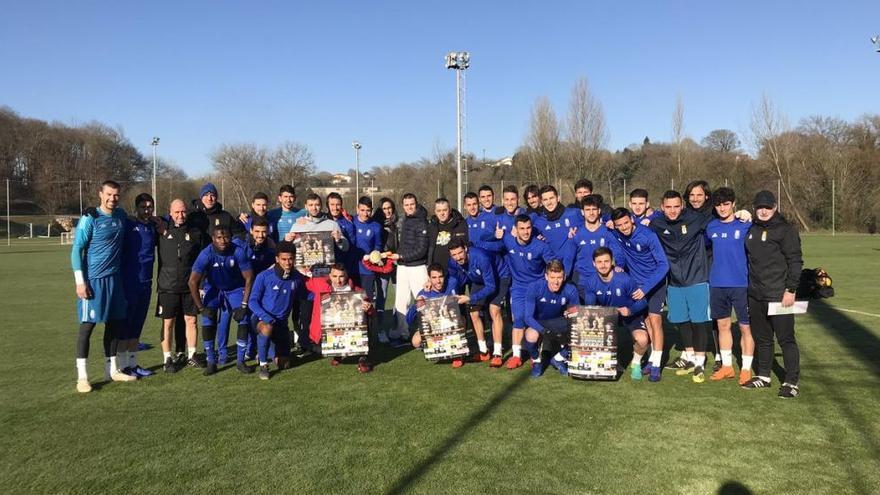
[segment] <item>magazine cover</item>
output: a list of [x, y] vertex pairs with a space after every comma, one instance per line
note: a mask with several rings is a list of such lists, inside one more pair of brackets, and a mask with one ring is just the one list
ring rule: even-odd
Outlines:
[[422, 336], [425, 358], [429, 360], [448, 359], [467, 355], [469, 351], [465, 330], [464, 321], [459, 311], [457, 296], [443, 296], [426, 300], [418, 309], [420, 317], [420, 325], [419, 330]]
[[335, 356], [339, 357], [367, 355], [369, 350], [368, 339], [368, 332], [365, 315], [363, 309], [363, 292], [345, 292], [331, 293], [321, 301], [322, 342], [321, 347], [323, 356]]
[[569, 373], [573, 378], [590, 379], [615, 379], [617, 375], [617, 352], [615, 331], [618, 319], [617, 308], [596, 306], [579, 306], [576, 312], [569, 315], [571, 319], [571, 357], [569, 363]]
[[335, 244], [330, 232], [316, 232], [300, 233], [298, 238], [294, 242], [296, 246], [295, 263], [296, 268], [301, 272], [309, 276], [320, 276], [329, 274], [329, 268], [335, 261]]

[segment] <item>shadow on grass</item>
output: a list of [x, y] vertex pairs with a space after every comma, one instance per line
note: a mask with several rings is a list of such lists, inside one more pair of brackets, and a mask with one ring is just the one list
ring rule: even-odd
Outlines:
[[837, 340], [840, 345], [845, 348], [853, 355], [859, 358], [862, 362], [876, 377], [880, 377], [880, 363], [877, 359], [880, 354], [880, 339], [866, 327], [847, 315], [821, 300], [811, 300], [810, 305], [811, 312], [823, 325], [828, 334]]
[[396, 482], [386, 493], [391, 494], [399, 494], [407, 492], [419, 479], [431, 471], [435, 464], [439, 462], [478, 426], [491, 415], [494, 410], [529, 379], [528, 373], [520, 372], [514, 381], [486, 401], [485, 405], [475, 411], [456, 428], [453, 433], [440, 444], [426, 457]]
[[748, 487], [741, 483], [736, 481], [727, 481], [720, 487], [717, 493], [719, 495], [752, 495], [753, 493]]

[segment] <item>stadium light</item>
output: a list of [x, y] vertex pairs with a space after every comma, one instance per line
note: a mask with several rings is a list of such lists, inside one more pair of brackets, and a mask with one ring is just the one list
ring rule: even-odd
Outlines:
[[871, 38], [871, 42], [876, 46], [875, 52], [876, 50], [879, 54], [880, 52], [880, 34], [876, 35]]
[[160, 137], [153, 137], [151, 142], [152, 150], [152, 159], [153, 163], [152, 172], [152, 192], [153, 202], [157, 201], [156, 176], [157, 167], [156, 154], [156, 149], [160, 141]]
[[360, 175], [359, 170], [359, 152], [362, 146], [358, 141], [353, 141], [352, 145], [355, 151], [356, 164], [355, 191], [355, 196], [354, 200], [356, 205], [359, 198], [359, 179]]
[[456, 70], [456, 101], [457, 123], [457, 203], [459, 211], [463, 211], [462, 206], [462, 165], [461, 163], [462, 155], [461, 142], [462, 144], [461, 133], [462, 128], [461, 117], [461, 75], [463, 71], [469, 68], [470, 57], [468, 52], [450, 52], [445, 56], [446, 69]]

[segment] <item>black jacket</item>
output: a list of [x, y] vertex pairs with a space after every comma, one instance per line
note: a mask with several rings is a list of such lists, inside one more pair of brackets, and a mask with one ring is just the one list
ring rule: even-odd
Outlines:
[[[202, 231], [188, 221], [179, 227], [169, 224], [165, 233], [158, 235], [158, 267], [157, 284], [158, 292], [180, 294], [189, 292], [188, 282], [192, 267], [201, 250], [207, 236], [202, 234]], [[206, 242], [210, 243], [209, 237]]]
[[401, 220], [398, 235], [398, 253], [400, 257], [397, 264], [405, 266], [417, 266], [426, 264], [428, 255], [428, 234], [427, 213], [425, 209], [419, 206], [412, 216], [406, 216]]
[[711, 213], [702, 213], [692, 209], [684, 209], [676, 220], [670, 221], [664, 215], [660, 215], [651, 221], [650, 227], [657, 234], [669, 262], [668, 282], [671, 287], [685, 287], [701, 283], [708, 282], [710, 265], [705, 238], [705, 228], [712, 219]]
[[222, 204], [218, 202], [210, 209], [206, 209], [200, 199], [196, 199], [191, 202], [191, 207], [187, 217], [187, 222], [206, 234], [204, 247], [211, 243], [211, 236], [215, 227], [222, 226], [230, 230], [230, 234], [232, 238], [240, 238], [244, 239], [246, 233], [243, 226], [240, 221], [222, 208]]
[[449, 259], [448, 246], [449, 242], [454, 238], [463, 238], [466, 242], [468, 235], [468, 230], [467, 225], [462, 215], [455, 209], [451, 209], [450, 213], [450, 217], [446, 223], [441, 223], [435, 215], [431, 217], [428, 223], [428, 264], [434, 263], [438, 263], [445, 268]]
[[784, 291], [796, 292], [799, 282], [803, 266], [801, 244], [798, 232], [795, 226], [790, 223], [778, 211], [766, 222], [755, 219], [746, 240], [749, 263], [749, 296], [759, 301], [772, 302], [780, 302]]

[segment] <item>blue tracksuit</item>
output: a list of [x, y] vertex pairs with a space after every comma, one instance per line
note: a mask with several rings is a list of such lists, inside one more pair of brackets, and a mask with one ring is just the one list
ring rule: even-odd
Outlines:
[[461, 265], [450, 257], [447, 268], [450, 279], [454, 279], [457, 283], [456, 289], [458, 293], [464, 293], [464, 286], [469, 285], [471, 290], [470, 297], [470, 305], [485, 305], [496, 292], [498, 281], [497, 266], [499, 262], [493, 254], [478, 247], [471, 247], [468, 251], [468, 260], [466, 265]]
[[361, 222], [356, 216], [352, 221], [352, 225], [354, 233], [353, 239], [350, 239], [351, 243], [350, 253], [352, 257], [357, 263], [360, 275], [371, 275], [372, 273], [361, 262], [364, 256], [369, 254], [373, 251], [382, 251], [382, 226], [377, 222], [371, 219], [366, 222]]
[[[562, 259], [566, 253], [566, 246], [568, 242], [568, 236], [570, 228], [583, 226], [583, 219], [576, 210], [566, 208], [559, 203], [555, 212], [558, 216], [551, 214], [544, 210], [536, 217], [534, 225], [534, 235], [542, 235], [546, 241], [556, 255], [558, 259]], [[562, 209], [561, 213], [558, 209]]]
[[569, 283], [564, 283], [558, 292], [551, 291], [546, 280], [539, 280], [529, 285], [525, 299], [525, 321], [528, 327], [540, 332], [545, 330], [544, 322], [562, 317], [567, 307], [579, 304], [579, 298], [576, 287]]
[[250, 261], [251, 269], [255, 274], [259, 274], [274, 264], [275, 260], [275, 250], [270, 246], [271, 240], [267, 240], [260, 246], [255, 245], [252, 241], [237, 238], [232, 241], [235, 245], [244, 250], [245, 255]]
[[128, 218], [126, 222], [122, 264], [123, 285], [128, 308], [127, 324], [120, 338], [124, 340], [139, 338], [145, 322], [152, 294], [152, 282], [157, 236], [154, 224], [150, 222], [144, 223], [136, 219]]
[[[255, 214], [252, 212], [247, 214], [245, 220], [241, 222], [249, 236], [249, 235]], [[275, 231], [276, 225], [270, 221], [268, 227], [268, 237], [271, 239], [276, 239]], [[267, 217], [267, 222], [268, 220], [268, 214]]]
[[625, 268], [626, 262], [620, 246], [613, 232], [602, 225], [595, 231], [591, 232], [583, 224], [578, 227], [576, 234], [568, 243], [568, 258], [579, 278], [584, 279], [595, 273], [592, 256], [594, 251], [601, 246], [611, 249], [614, 262], [618, 267]]
[[630, 316], [621, 318], [621, 324], [632, 330], [642, 327], [641, 322], [647, 314], [648, 300], [644, 298], [637, 300], [633, 300], [631, 294], [638, 288], [635, 282], [627, 273], [617, 273], [612, 271], [612, 278], [607, 282], [601, 279], [598, 273], [594, 272], [589, 276], [583, 279], [579, 286], [583, 288], [583, 304], [616, 307], [614, 308], [625, 307], [629, 309]]
[[622, 248], [627, 269], [639, 288], [646, 294], [664, 282], [669, 268], [668, 262], [664, 251], [656, 235], [649, 228], [639, 225], [634, 225], [633, 230], [630, 236], [624, 236], [616, 230], [614, 234]]
[[261, 364], [268, 362], [270, 343], [274, 343], [277, 355], [281, 357], [289, 356], [290, 346], [288, 319], [292, 309], [294, 298], [298, 297], [304, 290], [304, 281], [301, 275], [295, 270], [288, 273], [286, 277], [281, 269], [273, 265], [257, 275], [249, 299], [249, 308], [257, 320], [273, 325], [271, 336], [257, 335], [257, 347], [258, 359]]
[[748, 287], [748, 264], [745, 243], [751, 224], [736, 220], [726, 223], [714, 218], [708, 225], [706, 229], [706, 236], [712, 244], [712, 261], [709, 278], [710, 287], [739, 288]]
[[126, 315], [126, 307], [121, 274], [122, 257], [127, 216], [123, 209], [117, 207], [109, 215], [99, 208], [91, 208], [80, 219], [77, 225], [71, 253], [71, 265], [74, 272], [81, 272], [84, 280], [91, 286], [93, 295], [92, 299], [78, 299], [77, 304], [79, 321], [95, 323], [113, 320], [124, 319]]

